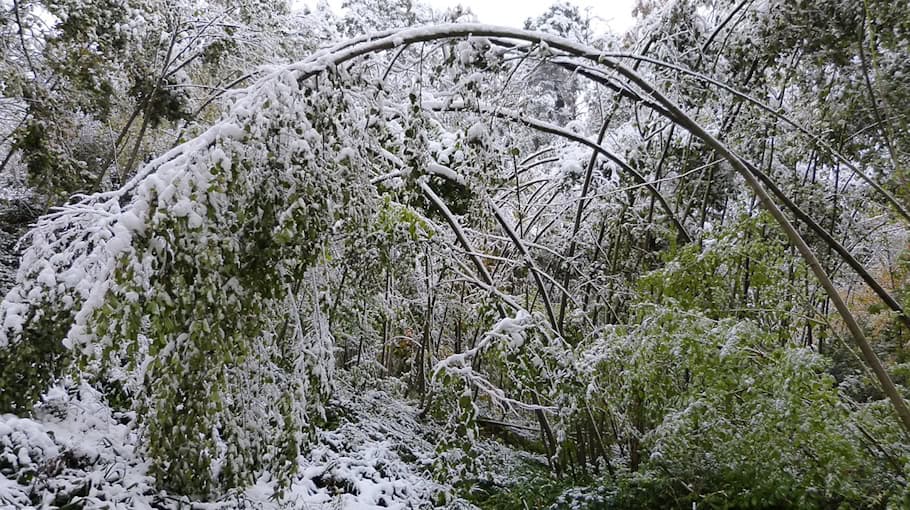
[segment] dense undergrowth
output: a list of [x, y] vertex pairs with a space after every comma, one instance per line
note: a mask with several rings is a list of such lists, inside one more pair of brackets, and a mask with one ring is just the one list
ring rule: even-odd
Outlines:
[[0, 118], [4, 196], [29, 201], [40, 214], [21, 241], [21, 265], [0, 308], [0, 506], [55, 508], [909, 508], [910, 280], [908, 181], [910, 130], [900, 105], [910, 103], [910, 4], [876, 0], [639, 2], [637, 25], [624, 36], [595, 34], [590, 20], [570, 5], [556, 5], [523, 30], [477, 24], [464, 9], [438, 13], [412, 2], [351, 1], [342, 19], [321, 8], [296, 18], [279, 2], [115, 2], [89, 6], [67, 0], [0, 3], [2, 69]]

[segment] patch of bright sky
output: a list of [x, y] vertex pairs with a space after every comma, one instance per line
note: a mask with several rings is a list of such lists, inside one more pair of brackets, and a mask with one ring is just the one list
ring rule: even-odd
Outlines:
[[[524, 21], [528, 18], [535, 17], [545, 12], [549, 6], [559, 0], [424, 0], [436, 9], [441, 10], [458, 5], [469, 7], [482, 23], [520, 28], [524, 28]], [[624, 33], [633, 25], [634, 19], [632, 13], [636, 0], [569, 0], [575, 5], [588, 12], [591, 17], [595, 32], [611, 30], [616, 33]], [[333, 11], [340, 12], [342, 0], [328, 0]], [[304, 4], [315, 5], [316, 0], [295, 0]]]
[[[477, 16], [479, 22], [514, 27], [523, 28], [525, 19], [540, 15], [557, 1], [553, 0], [428, 0], [429, 4], [439, 9], [451, 7], [460, 4], [470, 8]], [[588, 12], [591, 17], [596, 29], [604, 30], [608, 28], [616, 33], [622, 33], [629, 29], [633, 23], [632, 11], [634, 7], [634, 0], [576, 0], [570, 2]]]

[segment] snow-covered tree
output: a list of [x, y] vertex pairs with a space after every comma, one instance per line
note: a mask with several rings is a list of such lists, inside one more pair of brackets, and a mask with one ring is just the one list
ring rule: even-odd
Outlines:
[[[481, 427], [507, 415], [533, 430], [554, 481], [608, 485], [597, 501], [619, 505], [810, 505], [896, 503], [902, 496], [910, 415], [905, 399], [903, 272], [878, 261], [901, 252], [909, 218], [902, 201], [903, 119], [883, 106], [907, 94], [891, 75], [877, 78], [875, 64], [900, 73], [901, 8], [822, 1], [812, 6], [682, 1], [640, 7], [641, 23], [623, 40], [594, 37], [577, 8], [557, 6], [530, 23], [541, 32], [463, 23], [399, 28], [437, 15], [421, 4], [349, 4], [344, 19], [311, 12], [319, 29], [281, 47], [289, 54], [321, 37], [350, 36], [292, 63], [237, 76], [235, 69], [266, 56], [240, 50], [255, 31], [260, 4], [241, 4], [191, 19], [175, 16], [149, 47], [170, 49], [155, 79], [112, 111], [136, 113], [123, 130], [139, 152], [145, 131], [166, 124], [179, 143], [155, 136], [159, 154], [116, 190], [80, 197], [44, 216], [30, 233], [17, 284], [0, 307], [0, 411], [27, 415], [59, 380], [94, 388], [114, 411], [135, 414], [141, 452], [158, 487], [179, 494], [211, 498], [267, 478], [291, 488], [314, 433], [327, 424], [338, 381], [360, 391], [392, 381], [442, 425], [436, 457], [421, 464], [457, 488], [485, 469]], [[239, 90], [156, 100], [169, 77], [209, 87], [208, 65]], [[797, 38], [785, 17], [819, 27]], [[77, 114], [100, 120], [100, 103]], [[169, 107], [194, 116], [180, 125]], [[48, 63], [49, 41], [37, 54]], [[206, 110], [217, 99], [224, 113]], [[127, 155], [126, 172], [140, 160]]]

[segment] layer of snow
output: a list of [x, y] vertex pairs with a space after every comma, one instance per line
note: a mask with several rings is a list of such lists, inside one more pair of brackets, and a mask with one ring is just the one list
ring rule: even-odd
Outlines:
[[296, 508], [318, 509], [433, 508], [445, 501], [445, 508], [473, 508], [469, 504], [452, 496], [452, 486], [433, 480], [432, 472], [438, 431], [433, 424], [417, 420], [418, 410], [378, 390], [365, 391], [340, 384], [337, 398], [330, 403], [330, 417], [334, 416], [337, 428], [319, 431], [314, 444], [298, 458], [298, 475], [281, 496], [277, 495], [275, 481], [263, 474], [254, 485], [213, 502], [193, 501], [158, 491], [136, 446], [138, 441], [133, 414], [114, 413], [88, 385], [54, 386], [45, 396], [33, 419], [0, 415], [0, 508], [44, 508], [77, 501], [85, 509], [136, 509], [193, 507], [210, 509], [257, 508], [263, 509]]

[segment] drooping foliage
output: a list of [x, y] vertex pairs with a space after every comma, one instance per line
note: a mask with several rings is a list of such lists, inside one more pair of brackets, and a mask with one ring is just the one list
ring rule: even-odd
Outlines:
[[[45, 385], [69, 369], [62, 359], [72, 360], [81, 372], [109, 389], [111, 396], [138, 410], [145, 430], [148, 451], [165, 486], [191, 494], [209, 494], [219, 483], [231, 486], [252, 481], [247, 477], [264, 467], [292, 470], [306, 431], [314, 425], [331, 390], [332, 341], [312, 271], [325, 254], [329, 233], [358, 223], [359, 212], [373, 201], [365, 186], [350, 185], [365, 177], [354, 170], [363, 162], [355, 148], [340, 149], [356, 114], [336, 87], [301, 90], [293, 73], [275, 77], [267, 92], [238, 103], [231, 118], [152, 164], [155, 172], [128, 189], [46, 219], [32, 232], [32, 246], [23, 266], [26, 284], [12, 291], [4, 317], [5, 339], [4, 388], [16, 388], [16, 381], [35, 359], [34, 345], [55, 353], [53, 371], [34, 373], [28, 384]], [[26, 409], [40, 391], [3, 393], [4, 409]], [[63, 242], [70, 247], [60, 255], [56, 251]], [[343, 139], [337, 126], [348, 126]], [[58, 325], [72, 323], [67, 332]]]
[[[639, 4], [639, 24], [623, 37], [595, 36], [590, 21], [569, 5], [558, 5], [526, 24], [540, 33], [458, 23], [397, 31], [396, 27], [469, 13], [437, 14], [417, 3], [348, 2], [346, 17], [327, 22], [325, 32], [354, 37], [293, 64], [259, 71], [232, 83], [254, 83], [224, 97], [225, 113], [208, 128], [202, 110], [220, 94], [153, 99], [179, 75], [175, 58], [117, 108], [129, 137], [141, 148], [145, 129], [162, 129], [149, 145], [167, 149], [118, 190], [76, 199], [43, 217], [30, 234], [17, 283], [0, 310], [0, 411], [28, 415], [52, 385], [69, 380], [95, 388], [112, 409], [135, 414], [141, 449], [159, 488], [195, 497], [215, 497], [266, 479], [276, 480], [277, 496], [301, 479], [342, 492], [346, 484], [299, 471], [315, 430], [332, 425], [337, 381], [360, 391], [382, 386], [418, 402], [421, 416], [440, 423], [435, 457], [414, 462], [480, 505], [663, 507], [876, 507], [905, 504], [908, 451], [899, 415], [907, 384], [905, 239], [906, 120], [892, 107], [907, 95], [898, 54], [908, 44], [901, 17], [908, 9], [885, 2], [676, 2]], [[195, 42], [170, 46], [200, 57], [197, 74], [231, 59], [245, 42], [233, 28], [216, 22], [219, 30], [163, 31]], [[489, 435], [539, 456], [504, 487], [491, 473]], [[259, 3], [224, 11], [253, 23]], [[103, 108], [87, 99], [80, 114], [99, 122]], [[118, 159], [131, 172], [133, 155]]]

